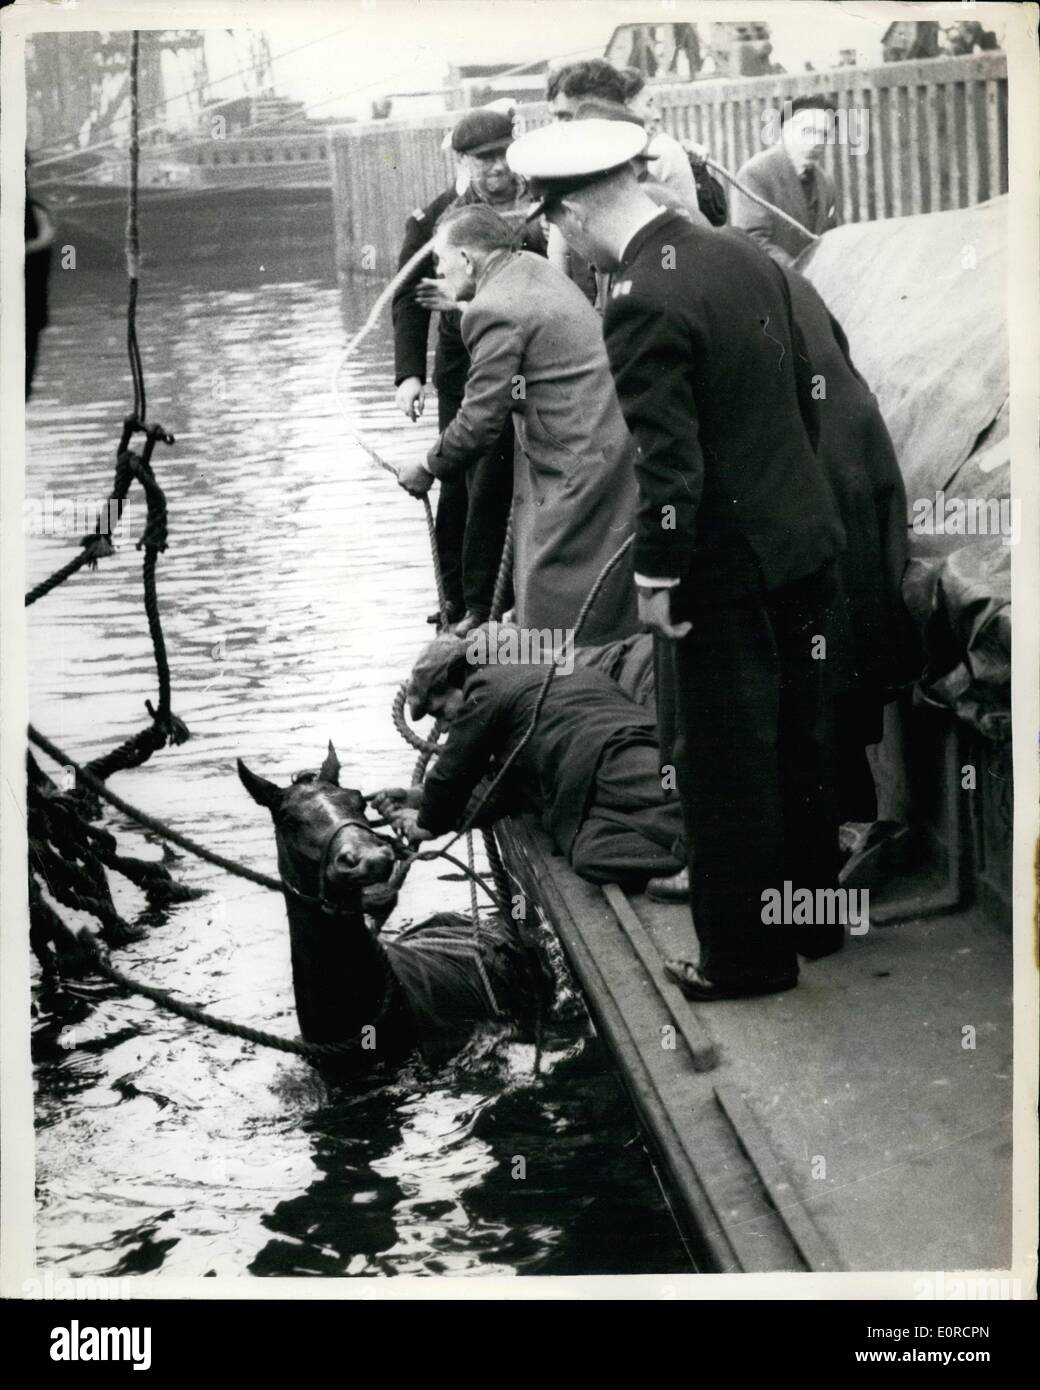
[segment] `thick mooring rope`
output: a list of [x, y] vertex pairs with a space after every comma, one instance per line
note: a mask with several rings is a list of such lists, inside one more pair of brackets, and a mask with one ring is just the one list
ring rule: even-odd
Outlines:
[[95, 570], [100, 559], [109, 557], [115, 552], [109, 538], [105, 533], [84, 536], [80, 543], [83, 548], [80, 554], [38, 584], [25, 595], [24, 607], [29, 607], [58, 587], [85, 566]]
[[136, 310], [139, 282], [140, 248], [138, 192], [140, 143], [139, 132], [139, 60], [140, 38], [139, 31], [134, 30], [131, 36], [129, 75], [130, 119], [129, 166], [129, 190], [125, 242], [125, 253], [129, 285], [127, 313], [127, 346], [134, 391], [133, 417], [142, 422], [146, 419], [146, 394], [144, 376], [136, 330]]
[[393, 1000], [396, 984], [387, 965], [387, 978], [380, 1006], [368, 1024], [362, 1026], [354, 1037], [338, 1043], [317, 1043], [286, 1037], [219, 1017], [200, 1007], [179, 999], [169, 991], [148, 985], [127, 975], [112, 964], [106, 951], [90, 936], [80, 933], [76, 942], [87, 953], [98, 972], [129, 992], [148, 998], [166, 1011], [220, 1033], [280, 1051], [318, 1060], [335, 1058], [365, 1045], [369, 1037], [366, 1029], [375, 1027], [385, 1016]]
[[[158, 556], [167, 547], [167, 510], [165, 496], [155, 477], [150, 460], [157, 442], [173, 445], [176, 440], [159, 423], [146, 424], [146, 387], [137, 331], [137, 306], [140, 260], [139, 203], [139, 84], [140, 44], [138, 30], [131, 34], [129, 71], [130, 103], [129, 179], [124, 247], [128, 280], [127, 317], [127, 350], [133, 389], [133, 409], [123, 423], [112, 490], [104, 517], [121, 516], [132, 480], [138, 481], [146, 494], [147, 516], [145, 531], [136, 548], [145, 550], [142, 571], [144, 608], [153, 649], [158, 685], [157, 704], [145, 703], [153, 723], [105, 755], [93, 759], [88, 768], [97, 779], [140, 765], [168, 742], [180, 744], [189, 739], [188, 727], [171, 712], [171, 678], [155, 582]], [[83, 552], [32, 589], [24, 598], [27, 608], [50, 593], [85, 566], [95, 568], [99, 559], [114, 553], [99, 516], [95, 535], [82, 538]], [[143, 433], [146, 439], [140, 455], [129, 447], [135, 433]]]
[[276, 892], [282, 892], [282, 885], [280, 881], [228, 858], [208, 848], [164, 822], [139, 809], [126, 801], [91, 773], [88, 766], [79, 765], [49, 739], [30, 725], [28, 729], [29, 740], [60, 765], [71, 769], [78, 783], [82, 783], [99, 797], [146, 829], [201, 859], [234, 875]]

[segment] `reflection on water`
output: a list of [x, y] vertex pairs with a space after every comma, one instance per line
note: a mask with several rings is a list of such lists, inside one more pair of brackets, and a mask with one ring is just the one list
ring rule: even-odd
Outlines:
[[[57, 996], [36, 984], [38, 1262], [65, 1275], [283, 1275], [647, 1272], [689, 1267], [658, 1193], [631, 1111], [578, 1003], [562, 1006], [536, 1079], [532, 1049], [500, 1037], [478, 1039], [446, 1069], [406, 1071], [363, 1093], [327, 1094], [300, 1061], [192, 1027], [101, 985]], [[160, 561], [160, 592], [173, 673], [173, 709], [191, 728], [192, 740], [111, 781], [126, 797], [227, 854], [274, 873], [274, 842], [266, 816], [247, 798], [233, 771], [237, 755], [276, 779], [317, 764], [331, 736], [349, 782], [368, 790], [405, 780], [413, 760], [387, 716], [394, 689], [428, 631], [421, 624], [433, 598], [424, 515], [349, 439], [329, 391], [332, 365], [375, 293], [368, 283], [339, 290], [319, 277], [236, 288], [209, 269], [174, 283], [147, 282], [139, 313], [152, 417], [176, 433], [177, 445], [155, 456], [171, 509], [170, 548]], [[113, 559], [80, 576], [30, 610], [30, 690], [33, 721], [74, 756], [94, 756], [141, 727], [155, 678], [140, 599], [139, 506]], [[81, 272], [59, 282], [29, 416], [27, 497], [103, 499], [109, 493], [116, 437], [130, 398], [123, 346], [123, 282]], [[118, 957], [124, 969], [245, 1024], [296, 1033], [282, 900], [176, 852], [174, 875], [206, 893], [172, 910]], [[392, 356], [384, 328], [341, 373], [342, 392], [376, 447], [398, 461], [425, 448], [433, 425], [404, 423], [391, 409]], [[413, 872], [391, 927], [469, 900], [463, 888], [429, 864]], [[78, 534], [28, 539], [29, 584], [68, 559]], [[131, 853], [170, 854], [117, 817], [109, 822]], [[131, 919], [143, 904], [128, 887], [118, 903]]]

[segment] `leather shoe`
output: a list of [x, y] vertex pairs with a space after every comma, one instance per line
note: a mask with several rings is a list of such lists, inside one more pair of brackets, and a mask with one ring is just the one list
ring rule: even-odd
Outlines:
[[487, 615], [482, 615], [472, 610], [467, 610], [463, 617], [449, 628], [450, 632], [457, 637], [465, 637], [473, 630], [487, 621]]
[[796, 951], [807, 960], [816, 960], [840, 951], [845, 946], [845, 934], [843, 926], [839, 923], [804, 927], [795, 931], [794, 938]]
[[[454, 603], [450, 602], [446, 605], [448, 625], [450, 625], [460, 620], [463, 615], [463, 611], [461, 607]], [[442, 620], [440, 609], [439, 608], [427, 615], [426, 622], [431, 625], [440, 627]]]
[[797, 986], [797, 974], [729, 982], [717, 982], [708, 978], [691, 962], [680, 959], [665, 960], [664, 969], [668, 977], [679, 986], [686, 998], [698, 1002], [744, 998], [781, 992]]
[[672, 875], [651, 878], [646, 885], [646, 895], [651, 899], [658, 902], [688, 902], [690, 898], [689, 869], [685, 867]]

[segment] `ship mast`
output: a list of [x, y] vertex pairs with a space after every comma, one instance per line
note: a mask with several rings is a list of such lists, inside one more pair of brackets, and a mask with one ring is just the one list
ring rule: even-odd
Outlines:
[[272, 63], [269, 40], [265, 32], [258, 31], [249, 31], [250, 69], [247, 80], [250, 95], [255, 96], [271, 95], [273, 91]]
[[[128, 68], [128, 37], [125, 33], [40, 33], [27, 40], [26, 72], [30, 147], [50, 151], [91, 147], [117, 137], [127, 129], [129, 85]], [[208, 81], [203, 32], [187, 30], [146, 31], [141, 32], [139, 85], [140, 101], [148, 126], [165, 125], [167, 98], [163, 58], [188, 53], [192, 71], [191, 86], [198, 86]], [[198, 102], [197, 94], [188, 100]]]

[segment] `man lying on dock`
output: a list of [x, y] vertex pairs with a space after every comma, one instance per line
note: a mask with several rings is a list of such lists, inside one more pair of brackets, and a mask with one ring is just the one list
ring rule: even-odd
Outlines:
[[[655, 719], [600, 671], [577, 669], [567, 675], [560, 669], [554, 677], [532, 735], [516, 759], [493, 800], [476, 819], [479, 826], [526, 809], [541, 812], [546, 829], [578, 875], [595, 883], [615, 883], [639, 892], [651, 877], [675, 874], [682, 866], [673, 849], [683, 832], [679, 799], [663, 790]], [[371, 798], [374, 806], [415, 844], [453, 831], [464, 823], [471, 798], [486, 777], [493, 777], [527, 732], [546, 671], [546, 664], [473, 664], [474, 642], [445, 634], [422, 650], [407, 687], [412, 719], [432, 715], [448, 724], [448, 736], [422, 787], [383, 790]]]

